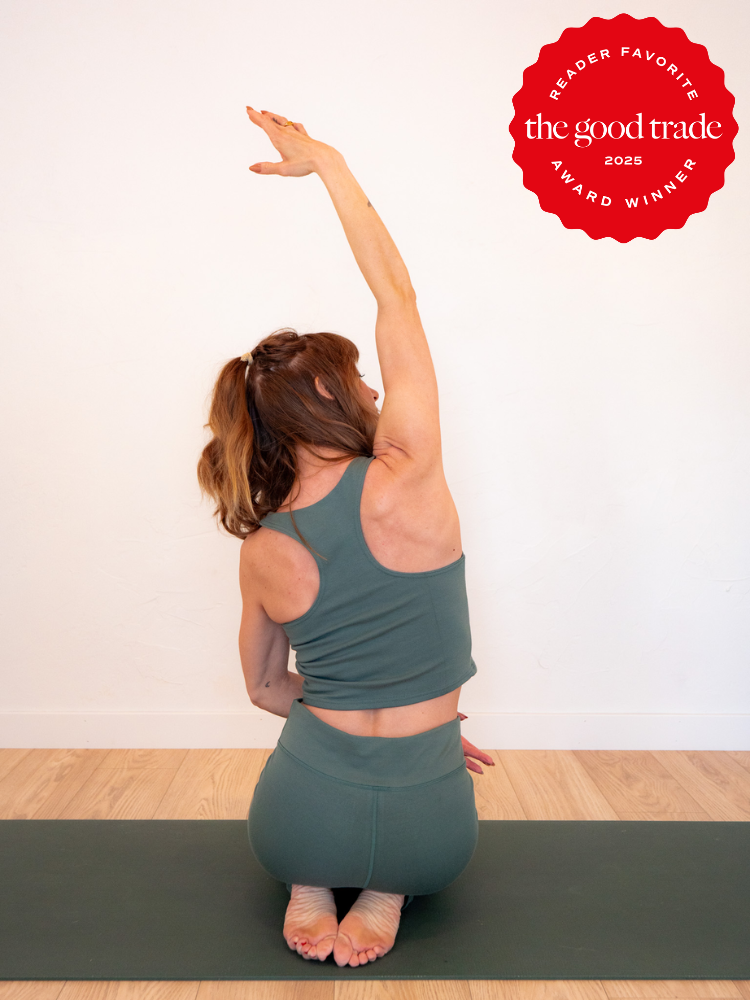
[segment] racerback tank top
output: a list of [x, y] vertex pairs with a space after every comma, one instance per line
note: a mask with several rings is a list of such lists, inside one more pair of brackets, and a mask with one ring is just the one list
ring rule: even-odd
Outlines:
[[[344, 710], [381, 708], [412, 704], [448, 693], [469, 680], [478, 671], [471, 655], [471, 639], [465, 579], [465, 556], [437, 570], [407, 573], [388, 569], [375, 560], [366, 543], [360, 520], [360, 504], [365, 476], [373, 457], [358, 457], [352, 460], [334, 489], [319, 501], [293, 513], [300, 531], [313, 550], [320, 576], [319, 593], [307, 613], [282, 625], [296, 654], [296, 667], [303, 680], [303, 702], [317, 707]], [[266, 514], [260, 525], [287, 534], [300, 542], [288, 511]]]

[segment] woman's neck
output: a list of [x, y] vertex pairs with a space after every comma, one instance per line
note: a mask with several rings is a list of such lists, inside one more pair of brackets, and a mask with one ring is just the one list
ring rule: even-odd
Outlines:
[[[298, 469], [298, 476], [301, 484], [313, 477], [318, 477], [327, 469], [337, 469], [340, 463], [349, 460], [350, 456], [341, 456], [340, 451], [334, 448], [326, 447], [315, 448], [314, 451], [324, 458], [318, 458], [310, 449], [302, 445], [297, 445], [296, 450]], [[323, 459], [340, 457], [340, 461], [334, 463]]]
[[[311, 505], [321, 499], [333, 489], [343, 474], [342, 464], [347, 464], [352, 460], [351, 456], [342, 456], [338, 449], [324, 447], [316, 448], [317, 454], [326, 458], [340, 458], [335, 462], [326, 461], [315, 456], [306, 446], [298, 445], [296, 449], [298, 468], [298, 481], [293, 487], [290, 495], [294, 497], [293, 509]], [[280, 510], [288, 509], [290, 497], [287, 496]]]

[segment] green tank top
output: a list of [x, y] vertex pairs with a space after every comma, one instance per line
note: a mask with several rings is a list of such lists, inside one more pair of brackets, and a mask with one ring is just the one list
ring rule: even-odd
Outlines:
[[[307, 541], [325, 560], [314, 554], [320, 575], [319, 593], [307, 613], [282, 625], [296, 654], [296, 667], [303, 680], [303, 702], [317, 707], [346, 710], [392, 707], [424, 701], [452, 691], [470, 679], [478, 671], [471, 655], [471, 639], [465, 579], [465, 556], [437, 570], [408, 573], [388, 569], [378, 562], [367, 547], [361, 526], [360, 505], [364, 479], [372, 457], [358, 457], [351, 461], [335, 488], [318, 502], [294, 512], [295, 521]], [[266, 514], [261, 525], [300, 540], [288, 512]]]

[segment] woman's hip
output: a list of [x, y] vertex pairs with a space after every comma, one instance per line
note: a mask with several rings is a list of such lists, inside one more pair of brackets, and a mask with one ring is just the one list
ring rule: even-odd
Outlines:
[[457, 720], [415, 736], [395, 738], [353, 736], [331, 727], [295, 703], [276, 747], [261, 773], [248, 816], [250, 841], [259, 863], [280, 880], [308, 884], [369, 887], [384, 892], [427, 894], [450, 884], [467, 865], [475, 848], [478, 829], [473, 783], [465, 765]]

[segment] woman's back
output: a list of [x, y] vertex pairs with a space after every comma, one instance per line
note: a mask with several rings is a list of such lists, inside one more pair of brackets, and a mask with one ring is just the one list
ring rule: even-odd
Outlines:
[[[365, 543], [376, 564], [398, 573], [428, 573], [457, 563], [462, 556], [458, 516], [440, 465], [425, 473], [398, 456], [386, 455], [370, 460], [362, 485], [360, 520]], [[315, 558], [300, 540], [265, 526], [245, 540], [241, 549], [246, 572], [270, 620], [280, 626], [306, 615], [317, 599], [321, 578]], [[330, 724], [359, 735], [413, 735], [455, 718], [461, 686], [447, 693], [408, 704], [387, 708], [337, 709], [308, 705], [309, 710]], [[307, 476], [302, 471], [299, 494], [292, 506], [292, 511], [302, 511], [320, 502], [338, 486], [352, 459], [333, 465], [310, 464]], [[389, 664], [384, 664], [384, 672], [387, 676]]]
[[[376, 457], [370, 464], [364, 480], [360, 512], [362, 529], [367, 546], [377, 562], [389, 569], [401, 572], [423, 572], [447, 566], [462, 554], [459, 519], [441, 467], [434, 468], [429, 475], [415, 476], [399, 467], [398, 461]], [[263, 576], [264, 607], [270, 618], [280, 625], [301, 616], [311, 607], [318, 594], [319, 576], [315, 558], [302, 543], [263, 527], [243, 542], [256, 568]], [[301, 489], [291, 508], [295, 512], [317, 503], [335, 488], [353, 459], [347, 459], [339, 464], [322, 466], [316, 472], [301, 476]]]

